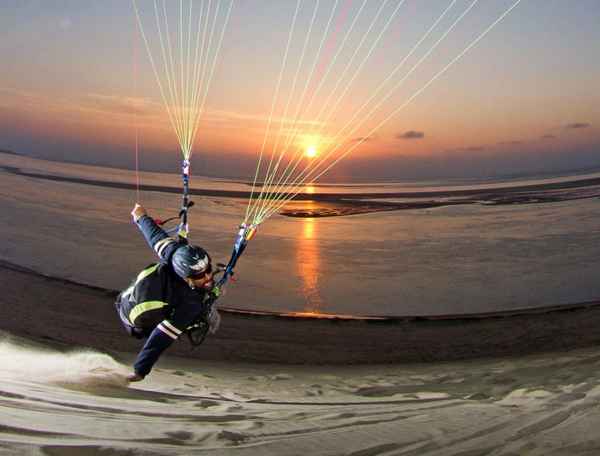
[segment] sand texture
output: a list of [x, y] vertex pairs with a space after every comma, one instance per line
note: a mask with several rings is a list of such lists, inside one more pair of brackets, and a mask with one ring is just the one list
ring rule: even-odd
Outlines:
[[9, 332], [0, 346], [2, 404], [0, 454], [146, 454], [153, 455], [216, 454], [399, 454], [406, 455], [507, 454], [597, 454], [600, 448], [597, 430], [600, 423], [600, 355], [597, 331], [600, 308], [594, 305], [515, 316], [424, 321], [399, 321], [377, 322], [261, 316], [224, 312], [220, 331], [191, 353], [186, 340], [176, 344], [143, 382], [129, 385], [124, 380], [141, 342], [127, 337], [112, 310], [112, 292], [42, 276], [4, 262], [0, 268], [3, 326]]

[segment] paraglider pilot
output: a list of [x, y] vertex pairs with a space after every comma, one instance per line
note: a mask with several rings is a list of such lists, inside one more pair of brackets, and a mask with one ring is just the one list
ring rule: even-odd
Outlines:
[[208, 325], [209, 332], [214, 333], [218, 327], [220, 318], [213, 304], [216, 298], [211, 259], [207, 252], [203, 249], [172, 238], [156, 224], [141, 205], [136, 204], [131, 213], [133, 219], [161, 261], [150, 265], [138, 275], [127, 289], [120, 293], [115, 303], [122, 322], [132, 336], [139, 338], [148, 337], [134, 364], [134, 373], [126, 377], [130, 381], [141, 381], [149, 374], [153, 366], [166, 349], [183, 334], [198, 326], [198, 321]]

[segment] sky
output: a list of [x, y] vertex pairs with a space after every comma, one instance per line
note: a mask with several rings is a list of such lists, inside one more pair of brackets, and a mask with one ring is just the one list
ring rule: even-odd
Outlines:
[[[452, 0], [406, 0], [393, 25], [382, 37], [375, 59], [364, 65], [355, 80], [348, 79], [343, 57], [333, 60], [342, 37], [347, 36], [346, 60], [367, 35], [367, 20], [350, 29], [351, 19], [363, 2], [339, 0], [331, 29], [324, 29], [333, 0], [322, 1], [306, 52], [297, 38], [308, 29], [315, 0], [303, 0], [289, 52], [285, 52], [297, 4], [294, 0], [245, 0], [241, 5], [208, 98], [191, 159], [195, 174], [235, 178], [252, 176], [264, 143], [270, 151], [278, 132], [295, 131], [293, 142], [320, 153], [332, 141], [341, 152], [353, 149], [322, 178], [338, 181], [386, 181], [487, 178], [534, 174], [600, 171], [600, 8], [599, 0], [522, 0], [506, 17], [429, 85], [423, 86], [508, 8], [515, 0], [494, 0], [445, 54], [408, 76], [421, 75], [417, 81], [392, 91], [379, 110], [371, 99], [391, 74], [400, 79], [402, 73], [391, 73], [421, 38], [434, 43], [434, 35], [424, 34]], [[128, 0], [1, 0], [0, 13], [0, 149], [38, 158], [131, 169], [138, 159], [140, 169], [179, 172], [183, 156], [138, 29], [133, 4]], [[319, 48], [318, 36], [331, 37], [346, 6], [348, 19], [339, 27], [334, 46]], [[364, 17], [374, 18], [381, 1], [367, 0]], [[427, 57], [421, 47], [409, 57], [406, 65], [437, 55], [437, 50]], [[141, 19], [147, 18], [150, 0], [140, 0]], [[453, 8], [464, 11], [473, 0], [458, 0]], [[328, 76], [322, 86], [312, 82], [315, 75]], [[301, 60], [305, 65], [296, 80], [294, 69]], [[382, 18], [388, 18], [396, 0], [386, 7]], [[314, 97], [302, 102], [300, 87]], [[488, 1], [481, 0], [472, 11], [479, 11]], [[326, 66], [316, 57], [328, 54]], [[306, 86], [301, 78], [313, 74]], [[151, 27], [144, 29], [152, 41]], [[325, 138], [316, 138], [315, 131], [321, 132]], [[383, 30], [381, 19], [375, 29]]]

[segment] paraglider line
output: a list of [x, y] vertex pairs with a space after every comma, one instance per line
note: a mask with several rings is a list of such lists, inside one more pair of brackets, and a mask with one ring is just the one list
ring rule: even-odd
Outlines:
[[[134, 43], [134, 130], [135, 152], [135, 165], [136, 187], [136, 203], [139, 203], [140, 196], [139, 183], [139, 148], [138, 115], [138, 42], [139, 26], [137, 18], [135, 22]], [[136, 9], [139, 4], [139, 0], [136, 0]]]

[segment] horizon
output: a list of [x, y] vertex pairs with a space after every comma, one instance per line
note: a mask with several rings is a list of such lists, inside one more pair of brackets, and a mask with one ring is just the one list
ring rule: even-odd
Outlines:
[[[321, 187], [325, 188], [329, 186], [338, 187], [349, 186], [353, 187], [370, 186], [395, 186], [399, 188], [440, 187], [467, 186], [482, 187], [486, 185], [498, 185], [522, 182], [553, 181], [577, 180], [600, 174], [600, 166], [593, 167], [527, 172], [521, 172], [483, 176], [429, 176], [422, 178], [413, 175], [401, 180], [396, 179], [371, 181], [361, 180], [353, 180], [346, 178], [342, 181], [326, 180], [327, 174], [324, 179], [313, 182], [308, 186], [314, 188]], [[119, 171], [158, 174], [180, 179], [181, 175], [178, 168], [167, 165], [158, 168], [140, 169], [110, 166], [110, 164], [95, 164], [65, 160], [58, 160], [50, 158], [41, 158], [23, 154], [8, 150], [0, 149], [0, 153], [50, 162], [50, 163], [118, 170]], [[254, 180], [252, 175], [207, 175], [192, 171], [190, 175], [190, 184], [194, 185], [199, 180], [205, 179], [233, 183], [237, 182], [252, 185]], [[255, 185], [261, 185], [261, 181], [257, 181]]]

